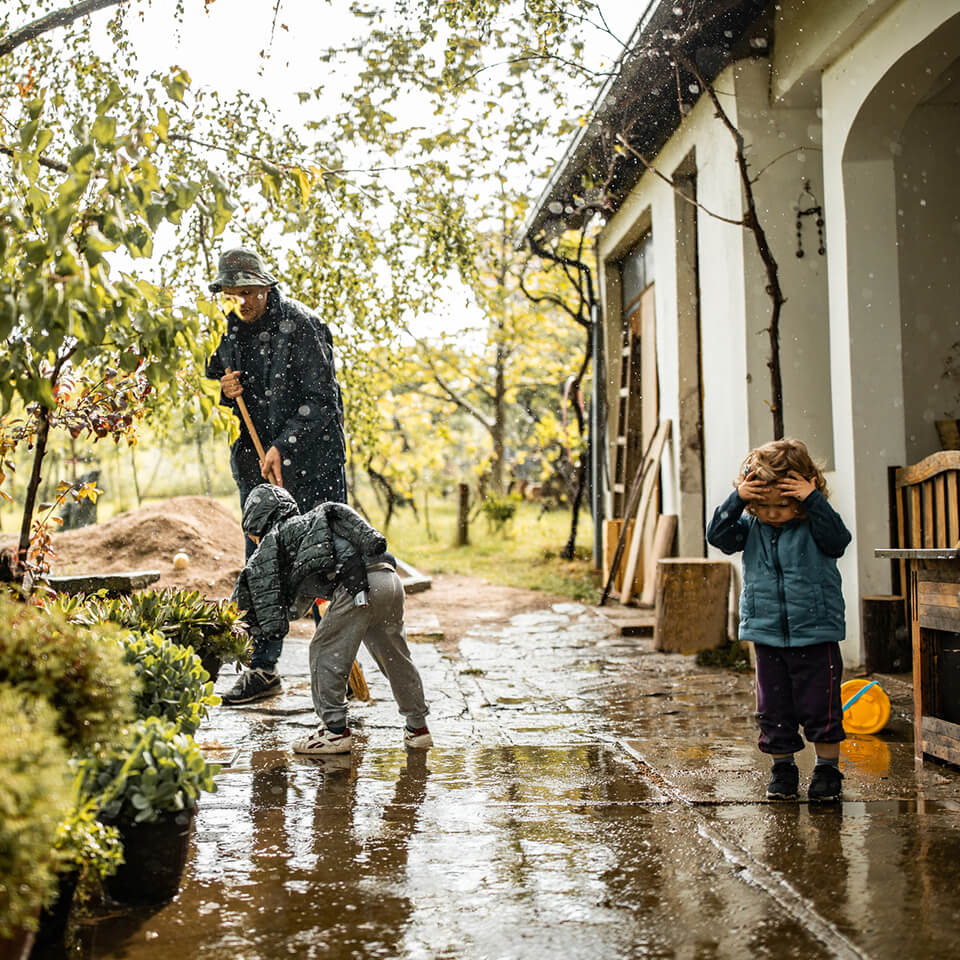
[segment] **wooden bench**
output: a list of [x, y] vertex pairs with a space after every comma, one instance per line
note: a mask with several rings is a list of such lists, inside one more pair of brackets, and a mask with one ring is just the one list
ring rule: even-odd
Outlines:
[[958, 764], [960, 760], [960, 704], [956, 695], [960, 678], [960, 536], [960, 451], [940, 451], [913, 465], [893, 470], [894, 548], [875, 550], [875, 556], [895, 561], [894, 584], [903, 595], [907, 622], [910, 626], [913, 660], [915, 755], [920, 762], [925, 754]]
[[[950, 549], [956, 547], [960, 538], [960, 451], [940, 451], [911, 466], [893, 468], [893, 486], [895, 537], [893, 547], [897, 549]], [[909, 598], [907, 588], [907, 560], [898, 557], [894, 579], [896, 592], [903, 594], [907, 601], [906, 620], [910, 620]]]

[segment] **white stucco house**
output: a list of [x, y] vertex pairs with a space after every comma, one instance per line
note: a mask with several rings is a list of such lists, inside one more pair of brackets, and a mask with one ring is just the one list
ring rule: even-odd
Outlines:
[[[891, 591], [891, 564], [874, 558], [874, 548], [890, 545], [888, 468], [917, 462], [940, 447], [934, 419], [960, 416], [960, 399], [943, 375], [947, 357], [960, 332], [960, 0], [791, 0], [717, 3], [698, 4], [715, 11], [689, 33], [689, 51], [744, 137], [760, 217], [777, 261], [786, 302], [781, 321], [785, 435], [802, 438], [827, 467], [832, 501], [855, 535], [842, 564], [848, 614], [847, 665], [862, 663], [860, 597]], [[606, 517], [623, 510], [623, 482], [653, 424], [668, 417], [674, 426], [661, 467], [660, 511], [678, 515], [677, 554], [705, 557], [704, 522], [727, 493], [746, 450], [772, 438], [767, 337], [770, 309], [763, 266], [751, 233], [717, 218], [741, 219], [744, 201], [733, 142], [703, 91], [653, 58], [628, 56], [598, 96], [591, 117], [568, 148], [526, 222], [526, 237], [545, 238], [581, 224], [591, 181], [609, 159], [610, 132], [628, 121], [647, 158], [673, 185], [626, 154], [617, 161], [597, 245], [606, 403]], [[635, 50], [655, 44], [664, 31], [683, 31], [684, 2], [649, 2], [631, 42]], [[617, 437], [621, 388], [643, 409], [633, 437]], [[620, 376], [634, 349], [636, 372]]]

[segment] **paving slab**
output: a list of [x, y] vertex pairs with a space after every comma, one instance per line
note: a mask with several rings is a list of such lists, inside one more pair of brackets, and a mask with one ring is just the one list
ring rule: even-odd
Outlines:
[[[498, 622], [482, 617], [456, 645], [416, 637], [411, 649], [429, 691], [434, 749], [407, 753], [388, 685], [362, 650], [360, 657], [373, 700], [350, 707], [357, 743], [351, 756], [322, 760], [292, 756], [288, 745], [314, 724], [307, 670], [310, 624], [298, 621], [282, 655], [283, 693], [246, 709], [216, 708], [198, 736], [235, 755], [200, 808], [185, 880], [178, 898], [154, 908], [129, 911], [103, 907], [80, 925], [72, 957], [165, 960], [174, 956], [263, 960], [286, 957], [502, 960], [625, 958], [936, 958], [949, 956], [960, 911], [960, 774], [933, 763], [917, 769], [910, 754], [909, 687], [894, 683], [894, 719], [881, 736], [851, 740], [844, 747], [845, 803], [828, 807], [765, 802], [766, 762], [756, 750], [752, 678], [655, 651], [649, 639], [624, 636], [594, 611], [578, 604], [544, 604], [544, 610]], [[216, 685], [224, 690], [234, 679], [228, 670]], [[813, 757], [799, 758], [806, 777]]]

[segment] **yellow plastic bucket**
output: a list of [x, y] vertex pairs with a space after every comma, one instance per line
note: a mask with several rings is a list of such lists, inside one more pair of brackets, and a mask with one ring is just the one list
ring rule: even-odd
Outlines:
[[889, 719], [891, 710], [889, 698], [877, 681], [870, 681], [863, 679], [852, 679], [841, 684], [841, 700], [843, 704], [843, 724], [845, 732], [853, 734], [862, 734], [867, 735], [876, 733], [883, 729]]

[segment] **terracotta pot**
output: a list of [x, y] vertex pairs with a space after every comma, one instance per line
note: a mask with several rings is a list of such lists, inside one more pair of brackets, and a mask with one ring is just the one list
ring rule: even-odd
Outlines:
[[172, 898], [178, 893], [187, 858], [195, 811], [184, 811], [161, 816], [157, 821], [146, 823], [134, 823], [122, 820], [115, 822], [123, 844], [125, 862], [114, 875], [105, 879], [104, 885], [109, 896], [116, 902], [128, 904], [158, 903]]

